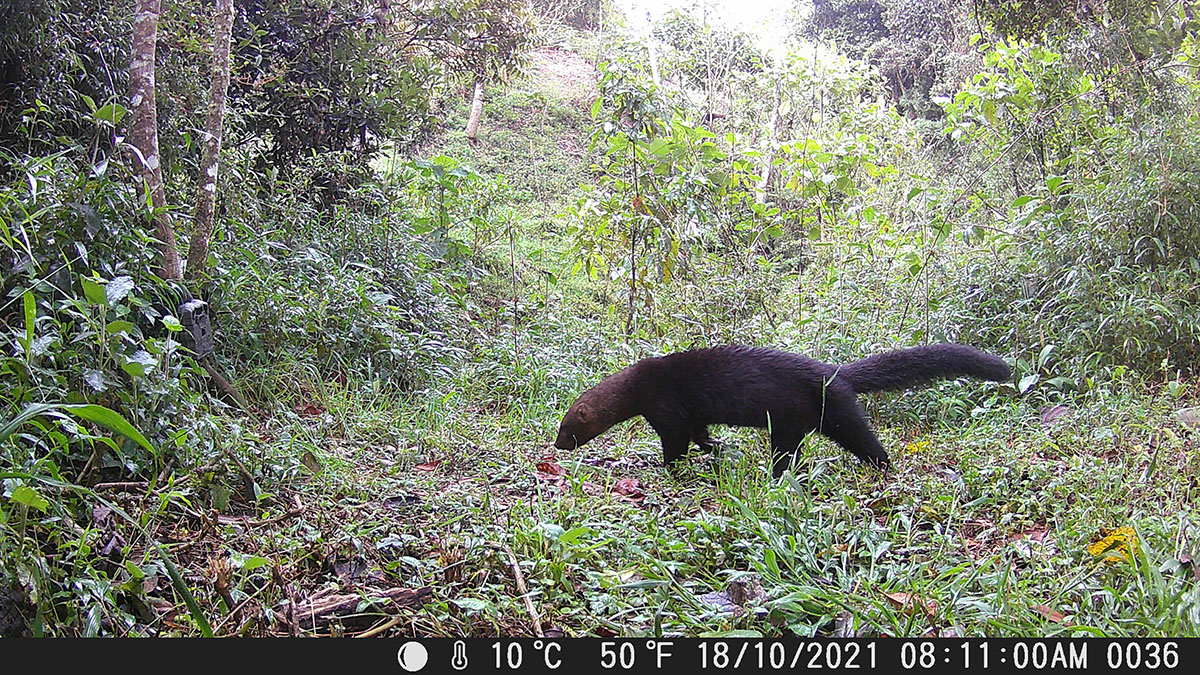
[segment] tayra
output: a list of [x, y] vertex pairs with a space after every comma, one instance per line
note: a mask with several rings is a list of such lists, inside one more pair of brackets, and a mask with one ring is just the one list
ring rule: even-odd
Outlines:
[[665, 462], [670, 466], [684, 455], [692, 442], [709, 449], [714, 443], [707, 430], [711, 424], [770, 428], [774, 476], [782, 475], [805, 436], [816, 429], [864, 461], [886, 468], [889, 457], [868, 423], [856, 397], [858, 393], [906, 388], [938, 379], [969, 376], [998, 382], [1010, 378], [1010, 368], [1003, 359], [962, 344], [935, 344], [881, 354], [839, 366], [792, 353], [762, 348], [731, 346], [682, 352], [640, 361], [611, 376], [580, 396], [564, 416], [554, 445], [562, 450], [579, 447], [618, 423], [641, 414], [660, 436]]

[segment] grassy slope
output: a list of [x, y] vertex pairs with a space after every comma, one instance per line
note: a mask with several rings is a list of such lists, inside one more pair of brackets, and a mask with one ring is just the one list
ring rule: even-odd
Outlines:
[[[268, 557], [307, 595], [333, 581], [356, 586], [430, 585], [435, 597], [395, 631], [423, 635], [532, 634], [531, 618], [514, 581], [509, 552], [518, 560], [541, 623], [573, 635], [699, 634], [742, 629], [770, 634], [1013, 635], [1074, 631], [1142, 635], [1191, 634], [1200, 623], [1200, 593], [1183, 555], [1193, 555], [1200, 519], [1188, 508], [1197, 495], [1195, 442], [1171, 418], [1177, 404], [1133, 386], [1096, 395], [1047, 427], [1040, 424], [1037, 403], [1005, 389], [939, 387], [919, 415], [877, 417], [883, 441], [898, 458], [888, 477], [862, 468], [824, 440], [812, 439], [794, 478], [773, 484], [767, 477], [764, 436], [752, 430], [722, 430], [726, 445], [721, 458], [697, 457], [677, 476], [662, 470], [656, 439], [643, 421], [621, 426], [576, 453], [552, 454], [553, 429], [575, 393], [636, 357], [596, 289], [574, 276], [550, 283], [544, 272], [564, 269], [560, 218], [579, 183], [586, 182], [586, 85], [576, 88], [587, 62], [567, 52], [541, 53], [535, 77], [504, 92], [490, 91], [480, 141], [470, 145], [461, 134], [463, 105], [456, 104], [437, 149], [491, 175], [504, 174], [516, 190], [514, 259], [505, 240], [493, 244], [485, 264], [497, 273], [471, 296], [476, 344], [454, 380], [409, 399], [312, 383], [310, 395], [327, 413], [278, 419], [246, 441], [254, 463], [282, 467], [278, 491], [296, 494], [301, 515], [247, 532], [228, 530], [223, 543], [235, 553]], [[1132, 524], [1141, 536], [1131, 560], [1102, 563], [1084, 550], [1103, 528]], [[235, 572], [235, 588], [253, 595], [264, 571]], [[753, 598], [743, 610], [721, 595], [738, 580]], [[510, 261], [518, 272], [518, 327], [514, 330]], [[639, 497], [616, 494], [618, 480], [639, 480]], [[314, 476], [297, 465], [307, 451], [323, 466]], [[283, 599], [277, 588], [260, 594], [266, 606]], [[954, 406], [953, 426], [936, 422]]]

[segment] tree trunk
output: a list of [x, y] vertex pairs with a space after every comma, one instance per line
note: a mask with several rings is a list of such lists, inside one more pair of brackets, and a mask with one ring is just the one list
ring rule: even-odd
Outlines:
[[484, 86], [482, 77], [477, 77], [475, 84], [471, 110], [466, 130], [468, 138], [473, 142], [476, 138], [480, 122], [483, 104]]
[[781, 76], [775, 80], [775, 97], [768, 134], [768, 146], [763, 156], [764, 162], [760, 179], [756, 187], [756, 198], [759, 204], [766, 202], [766, 191], [769, 185], [776, 149], [778, 129], [781, 117], [782, 97]]
[[217, 0], [214, 21], [214, 34], [211, 73], [212, 78], [209, 95], [209, 109], [206, 117], [204, 141], [204, 154], [201, 165], [200, 188], [197, 194], [194, 228], [187, 257], [186, 276], [189, 281], [200, 279], [207, 268], [209, 241], [213, 227], [218, 170], [223, 130], [223, 119], [230, 76], [230, 55], [231, 31], [234, 14], [233, 0]]
[[659, 62], [655, 39], [652, 34], [647, 36], [646, 40], [648, 52], [649, 61], [651, 69], [652, 81], [656, 87], [661, 87], [662, 83], [659, 67]]
[[134, 150], [136, 167], [148, 186], [154, 211], [153, 222], [159, 255], [159, 264], [156, 273], [161, 279], [180, 280], [180, 259], [173, 230], [163, 211], [166, 202], [158, 144], [155, 90], [155, 61], [157, 25], [160, 13], [160, 0], [137, 0], [135, 13], [130, 71], [131, 101], [130, 143]]

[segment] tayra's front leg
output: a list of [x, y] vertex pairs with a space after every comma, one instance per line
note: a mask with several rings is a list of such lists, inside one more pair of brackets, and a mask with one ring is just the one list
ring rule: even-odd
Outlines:
[[662, 444], [664, 463], [668, 468], [675, 466], [678, 462], [687, 452], [689, 448], [689, 436], [686, 432], [682, 432], [675, 430], [659, 433]]
[[770, 434], [772, 450], [772, 476], [777, 479], [793, 464], [799, 446], [803, 441], [806, 434], [804, 431], [784, 425], [773, 427]]
[[669, 405], [662, 405], [645, 413], [644, 417], [659, 436], [662, 444], [664, 464], [669, 467], [673, 466], [687, 453], [692, 437], [692, 426], [688, 421], [686, 415], [676, 408]]

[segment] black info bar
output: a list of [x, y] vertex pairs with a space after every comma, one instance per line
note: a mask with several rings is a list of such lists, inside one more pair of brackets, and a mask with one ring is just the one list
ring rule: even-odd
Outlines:
[[192, 653], [208, 662], [269, 664], [274, 672], [391, 673], [567, 673], [575, 675], [598, 673], [725, 672], [819, 671], [823, 672], [1022, 673], [1197, 672], [1199, 641], [1194, 638], [1111, 639], [1103, 638], [858, 638], [854, 639], [690, 638], [665, 637], [636, 639], [574, 638], [428, 638], [367, 640], [258, 638], [202, 641], [195, 639], [109, 640], [74, 641], [69, 649], [51, 644], [62, 640], [0, 640], [0, 658], [10, 664], [52, 655], [57, 669], [135, 660], [162, 659], [175, 664]]

